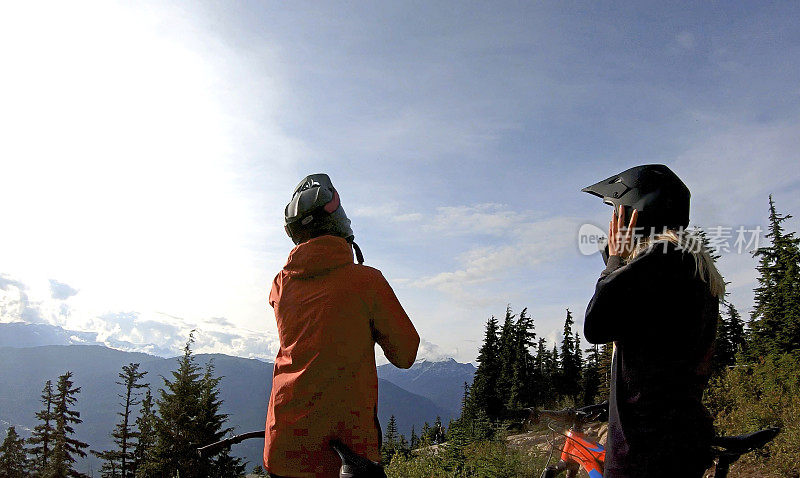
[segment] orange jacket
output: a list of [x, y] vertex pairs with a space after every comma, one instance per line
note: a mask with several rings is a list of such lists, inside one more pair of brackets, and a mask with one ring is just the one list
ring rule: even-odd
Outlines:
[[297, 246], [291, 251], [287, 263], [274, 279], [269, 301], [275, 312], [280, 344], [274, 367], [272, 388], [267, 415], [264, 460], [265, 469], [273, 474], [290, 477], [337, 477], [340, 461], [328, 445], [331, 438], [339, 438], [355, 452], [374, 461], [380, 461], [379, 430], [376, 419], [378, 393], [374, 346], [376, 342], [381, 345], [387, 358], [397, 367], [408, 368], [414, 363], [419, 343], [419, 336], [388, 283], [378, 269], [354, 264], [352, 248], [343, 238], [322, 235]]

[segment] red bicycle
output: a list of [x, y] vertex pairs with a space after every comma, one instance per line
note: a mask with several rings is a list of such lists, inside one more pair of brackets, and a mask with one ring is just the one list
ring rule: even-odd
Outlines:
[[[527, 412], [528, 420], [538, 421], [542, 418], [549, 418], [548, 428], [554, 432], [565, 437], [559, 461], [554, 465], [549, 465], [552, 454], [540, 478], [554, 478], [564, 472], [567, 478], [576, 478], [582, 470], [590, 478], [602, 478], [605, 458], [605, 448], [585, 435], [583, 431], [587, 423], [607, 420], [608, 406], [607, 402], [578, 409], [568, 408], [556, 411], [550, 410], [524, 409], [523, 414]], [[712, 442], [712, 451], [715, 458], [714, 473], [711, 478], [727, 478], [730, 466], [744, 454], [763, 447], [779, 433], [780, 428], [767, 428], [753, 433], [735, 436], [718, 436]], [[565, 433], [560, 431], [552, 426], [559, 422], [569, 427]]]

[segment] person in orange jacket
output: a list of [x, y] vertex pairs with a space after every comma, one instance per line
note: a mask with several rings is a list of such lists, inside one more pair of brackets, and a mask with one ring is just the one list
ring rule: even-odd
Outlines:
[[[269, 299], [276, 317], [280, 346], [274, 365], [273, 380], [266, 422], [264, 465], [271, 477], [337, 477], [340, 461], [328, 444], [333, 439], [338, 439], [362, 457], [379, 462], [381, 434], [377, 416], [378, 385], [374, 347], [378, 343], [391, 363], [400, 368], [409, 368], [415, 361], [420, 338], [389, 284], [379, 270], [363, 265], [363, 258], [340, 202], [339, 195], [326, 174], [315, 174], [306, 177], [295, 189], [292, 199], [285, 209], [285, 230], [296, 245], [289, 255], [287, 263], [274, 279]], [[353, 249], [360, 263], [353, 263]]]

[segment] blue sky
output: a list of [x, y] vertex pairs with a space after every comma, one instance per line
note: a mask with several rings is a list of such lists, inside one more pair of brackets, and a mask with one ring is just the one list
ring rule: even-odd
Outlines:
[[[703, 226], [752, 227], [765, 224], [768, 193], [774, 194], [780, 211], [800, 213], [800, 5], [791, 2], [703, 3], [508, 2], [251, 2], [86, 2], [4, 6], [0, 29], [7, 74], [0, 78], [0, 126], [6, 137], [0, 144], [0, 199], [6, 206], [0, 253], [5, 289], [0, 290], [1, 321], [40, 321], [96, 333], [113, 345], [162, 351], [176, 349], [192, 328], [200, 328], [200, 350], [271, 358], [276, 347], [274, 319], [265, 301], [269, 285], [292, 245], [282, 229], [282, 211], [294, 185], [307, 173], [328, 172], [336, 185], [368, 263], [384, 271], [425, 340], [422, 356], [474, 360], [487, 317], [529, 306], [540, 335], [554, 340], [569, 306], [579, 323], [603, 263], [577, 251], [577, 230], [583, 223], [605, 224], [609, 209], [579, 189], [638, 163], [665, 163], [675, 170], [693, 191], [692, 223]], [[730, 253], [722, 257], [719, 268], [731, 283], [731, 299], [744, 312], [751, 307], [755, 275], [750, 255]]]

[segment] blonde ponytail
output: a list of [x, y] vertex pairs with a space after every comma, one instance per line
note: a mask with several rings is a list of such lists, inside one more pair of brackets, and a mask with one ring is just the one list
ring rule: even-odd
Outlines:
[[703, 242], [701, 236], [691, 231], [684, 230], [678, 231], [667, 229], [663, 233], [640, 239], [627, 260], [631, 261], [641, 254], [652, 248], [657, 247], [656, 241], [668, 241], [677, 246], [680, 250], [691, 253], [695, 262], [695, 272], [704, 282], [708, 283], [711, 294], [715, 297], [722, 299], [725, 292], [725, 282]]

